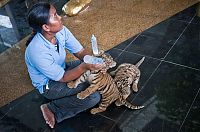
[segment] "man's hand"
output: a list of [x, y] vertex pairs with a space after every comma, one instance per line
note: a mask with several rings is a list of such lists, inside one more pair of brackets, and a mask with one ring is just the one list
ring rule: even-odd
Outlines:
[[100, 64], [89, 64], [85, 63], [88, 70], [94, 71], [95, 70], [100, 70], [105, 69], [105, 64], [104, 63]]
[[99, 69], [104, 75], [107, 71], [106, 64], [104, 63], [100, 64], [95, 64], [95, 69], [96, 67], [98, 71]]

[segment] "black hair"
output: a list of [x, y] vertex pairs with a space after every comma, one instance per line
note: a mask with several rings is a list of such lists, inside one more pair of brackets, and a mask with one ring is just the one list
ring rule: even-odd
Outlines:
[[31, 41], [37, 32], [41, 32], [42, 30], [42, 25], [47, 24], [48, 24], [49, 20], [49, 13], [51, 5], [50, 3], [39, 2], [32, 6], [28, 12], [28, 14], [27, 18], [29, 26], [33, 29], [33, 32], [29, 39], [27, 40], [26, 45], [27, 47], [28, 45]]

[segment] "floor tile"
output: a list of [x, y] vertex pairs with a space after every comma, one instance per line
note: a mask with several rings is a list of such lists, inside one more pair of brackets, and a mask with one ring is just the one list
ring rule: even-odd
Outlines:
[[161, 117], [156, 117], [150, 121], [142, 130], [142, 132], [177, 132], [179, 127], [178, 125], [174, 124], [169, 121], [164, 119]]
[[188, 111], [199, 88], [199, 84], [200, 82], [199, 78], [197, 78], [200, 74], [200, 72], [186, 68], [167, 63], [162, 63], [154, 74], [145, 86], [139, 91], [137, 96], [133, 99], [133, 103], [142, 104], [146, 107], [136, 111], [126, 110], [126, 111], [118, 122], [119, 123], [121, 122], [120, 128], [125, 131], [133, 128], [138, 131], [141, 131], [147, 127], [149, 123], [154, 122], [155, 118], [162, 120], [163, 124], [162, 125], [162, 129], [158, 130], [156, 124], [155, 127], [151, 126], [152, 131], [168, 130], [167, 127], [171, 130], [178, 130]]
[[13, 131], [18, 132], [37, 132], [35, 131], [22, 123], [21, 122], [20, 120], [13, 117], [5, 116], [3, 120], [0, 120], [0, 127], [2, 132], [15, 132]]
[[186, 9], [185, 9], [182, 11], [178, 13], [171, 17], [169, 18], [172, 19], [173, 19], [186, 22], [190, 22], [196, 13], [196, 9], [197, 5], [196, 4], [192, 6]]
[[[25, 2], [23, 0], [19, 1], [21, 0], [12, 0], [5, 6], [8, 6], [9, 9], [5, 10], [8, 12], [6, 12], [8, 16], [9, 16], [14, 29], [16, 34], [18, 34], [17, 38], [19, 39], [18, 41], [25, 37], [26, 36], [31, 33], [30, 27], [29, 26], [27, 22], [26, 16], [27, 14], [25, 13], [29, 10], [26, 7]], [[18, 9], [20, 8], [21, 10]], [[9, 10], [10, 8], [10, 12]]]
[[[191, 105], [189, 110], [190, 110], [187, 114], [184, 121], [183, 120], [181, 125], [183, 126], [179, 129], [179, 130], [183, 132], [189, 132], [187, 131], [194, 132], [198, 132], [200, 129], [200, 117], [199, 113], [200, 105], [199, 106], [200, 102], [200, 95], [199, 93], [200, 89], [197, 94], [196, 99], [194, 96], [194, 101], [192, 105]], [[199, 80], [200, 82], [200, 75], [197, 76], [197, 77]]]
[[46, 101], [36, 90], [33, 91], [21, 97], [10, 104], [3, 107], [1, 107], [0, 111], [3, 116], [1, 118], [2, 123], [5, 124], [0, 128], [1, 130], [14, 131], [37, 131], [41, 131], [46, 129], [46, 127], [48, 128], [45, 123], [40, 110], [40, 105]]
[[[131, 52], [132, 52], [146, 56], [155, 57], [153, 58], [163, 59], [171, 48], [175, 42], [179, 37], [186, 27], [187, 25], [187, 23], [174, 20], [167, 20], [163, 22], [146, 30], [133, 41], [132, 42], [125, 50]], [[122, 47], [121, 44], [115, 48], [120, 48], [122, 49], [126, 46]]]
[[153, 33], [155, 35], [161, 36], [169, 40], [174, 40], [178, 39], [178, 38], [181, 34], [185, 28], [188, 24], [188, 23], [175, 20], [171, 19], [166, 19], [168, 20], [163, 21], [156, 25], [148, 29], [143, 32], [144, 35], [148, 34], [148, 32]]
[[[88, 112], [89, 113], [81, 113], [74, 117], [69, 119], [67, 119], [60, 123], [56, 124], [55, 129], [53, 130], [60, 132], [60, 131], [73, 132], [82, 132], [80, 131], [86, 132], [103, 131], [101, 132], [107, 131], [112, 128], [112, 126], [116, 123], [113, 121], [108, 119], [97, 114], [98, 115], [92, 115]], [[116, 130], [120, 131], [119, 128], [116, 128]]]
[[106, 53], [110, 54], [113, 58], [115, 60], [121, 55], [123, 51], [118, 49], [109, 49], [111, 50], [107, 50]]
[[138, 37], [127, 47], [126, 51], [127, 51], [139, 54], [146, 56], [152, 57], [154, 58], [163, 59], [167, 53], [173, 45], [175, 41], [174, 40], [170, 40], [162, 36], [157, 35], [150, 33], [144, 35], [143, 34]]
[[190, 24], [172, 49], [167, 56], [165, 60], [169, 61], [183, 65], [194, 68], [199, 69], [200, 65], [200, 45], [200, 39], [199, 35], [200, 31], [200, 27], [195, 24]]
[[140, 35], [136, 35], [128, 39], [114, 47], [114, 48], [124, 50], [132, 43], [134, 43], [132, 42], [136, 40], [135, 39]]
[[196, 16], [195, 16], [191, 23], [200, 25], [200, 17]]

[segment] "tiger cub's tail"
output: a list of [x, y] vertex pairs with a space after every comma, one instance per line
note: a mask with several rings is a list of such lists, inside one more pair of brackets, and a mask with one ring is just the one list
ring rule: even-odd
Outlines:
[[115, 103], [117, 106], [124, 105], [129, 108], [132, 109], [140, 109], [144, 107], [145, 106], [140, 106], [134, 105], [130, 103], [125, 99], [123, 99], [123, 96], [120, 96], [120, 97]]
[[145, 58], [144, 56], [140, 61], [135, 64], [136, 67], [138, 68], [143, 62]]
[[125, 100], [123, 101], [125, 101], [124, 104], [125, 106], [131, 109], [141, 109], [145, 106], [142, 106], [134, 105]]

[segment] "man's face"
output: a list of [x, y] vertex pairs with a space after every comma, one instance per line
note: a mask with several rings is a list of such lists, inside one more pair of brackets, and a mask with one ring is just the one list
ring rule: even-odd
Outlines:
[[62, 29], [63, 27], [62, 19], [61, 16], [58, 15], [56, 11], [55, 7], [51, 6], [49, 16], [50, 16], [49, 19], [49, 23], [47, 24], [50, 30], [51, 31], [49, 32], [56, 33]]

